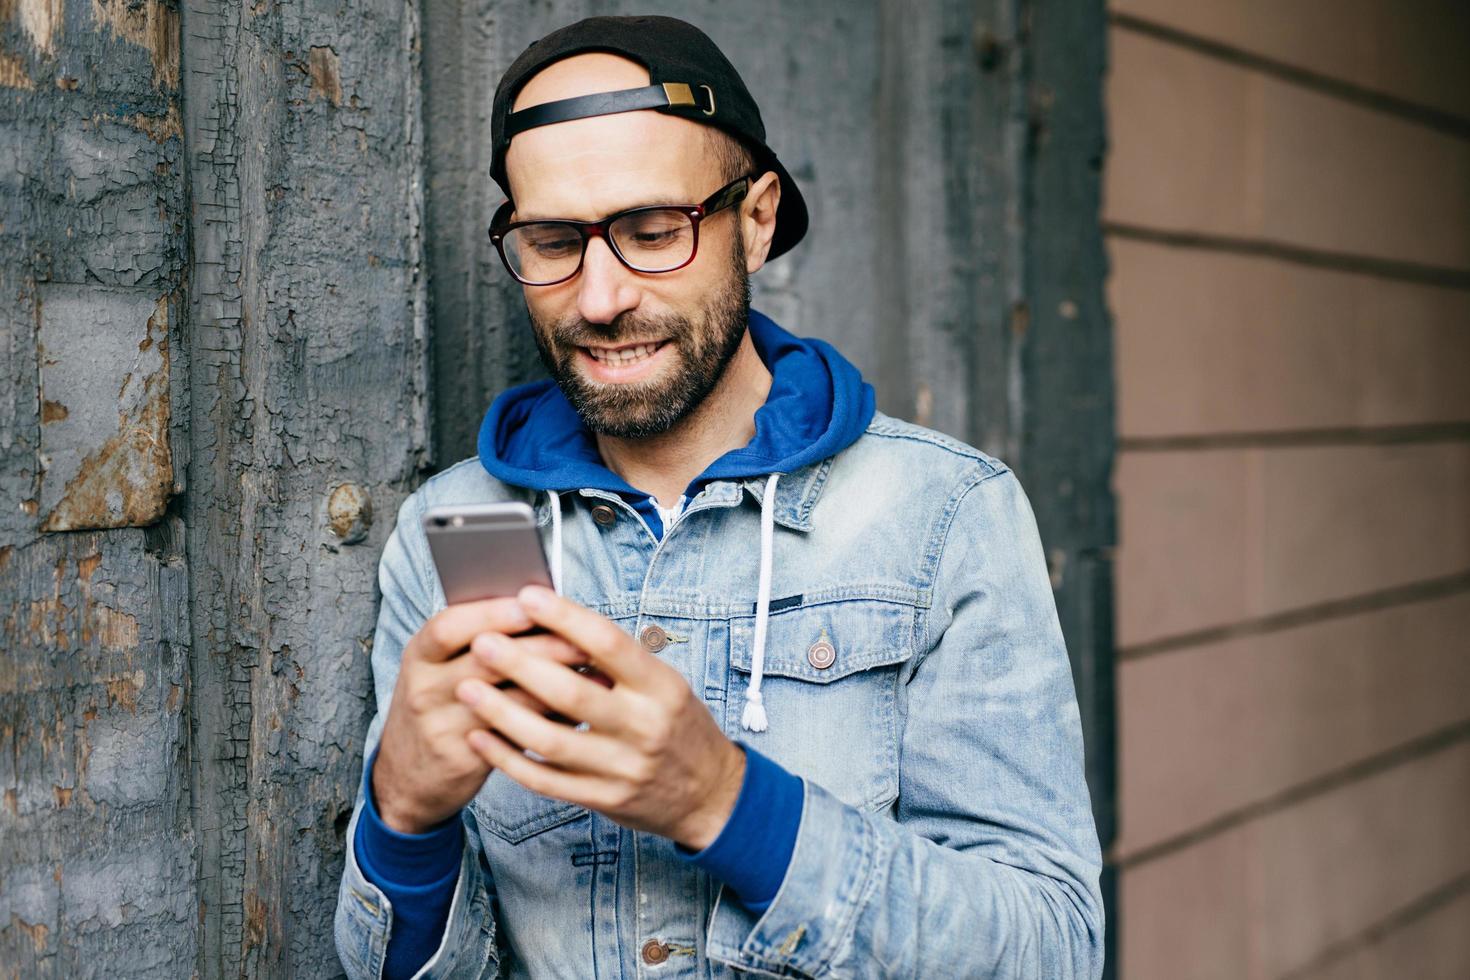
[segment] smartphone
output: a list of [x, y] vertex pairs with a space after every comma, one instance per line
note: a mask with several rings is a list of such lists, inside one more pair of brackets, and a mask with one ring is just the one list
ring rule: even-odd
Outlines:
[[466, 505], [448, 505], [431, 508], [422, 519], [429, 548], [448, 604], [515, 595], [525, 584], [537, 584], [552, 588], [552, 579], [537, 529], [533, 509], [522, 501]]
[[[531, 507], [521, 501], [468, 505], [446, 505], [430, 508], [421, 521], [448, 604], [515, 595], [525, 584], [536, 584], [554, 587]], [[571, 669], [609, 687], [612, 680], [589, 665], [583, 663]], [[548, 717], [569, 724], [578, 724], [573, 720], [552, 712]], [[544, 627], [533, 626], [522, 635], [545, 633]], [[495, 685], [504, 689], [515, 686], [508, 680]]]

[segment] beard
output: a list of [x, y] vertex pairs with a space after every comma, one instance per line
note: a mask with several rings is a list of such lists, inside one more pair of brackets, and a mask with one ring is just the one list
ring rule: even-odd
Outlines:
[[[695, 314], [640, 315], [633, 312], [622, 313], [606, 324], [592, 324], [575, 315], [557, 322], [542, 322], [532, 313], [533, 334], [542, 363], [586, 425], [594, 433], [624, 439], [641, 439], [664, 434], [695, 410], [716, 387], [740, 345], [749, 321], [750, 287], [742, 242], [737, 234], [730, 271], [704, 308]], [[588, 380], [576, 367], [579, 346], [612, 345], [663, 337], [671, 365], [663, 366], [655, 377], [640, 383], [601, 383]]]

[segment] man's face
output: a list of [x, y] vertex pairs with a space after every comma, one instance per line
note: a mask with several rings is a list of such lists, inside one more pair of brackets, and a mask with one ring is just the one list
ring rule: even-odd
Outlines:
[[[700, 225], [697, 254], [690, 265], [670, 273], [641, 274], [624, 267], [600, 237], [590, 239], [580, 274], [561, 284], [523, 288], [543, 363], [591, 431], [624, 438], [644, 438], [665, 432], [696, 408], [713, 390], [738, 349], [747, 324], [749, 281], [737, 207], [714, 214]], [[639, 111], [579, 119], [530, 130], [515, 137], [507, 153], [507, 168], [516, 203], [514, 219], [561, 218], [594, 221], [621, 209], [655, 203], [694, 204], [724, 184], [700, 124], [653, 112]], [[634, 63], [609, 54], [586, 54], [555, 63], [526, 82], [513, 109], [574, 96], [647, 85], [647, 71]]]
[[[659, 312], [621, 311], [608, 323], [594, 323], [575, 310], [558, 316], [528, 300], [535, 339], [541, 360], [591, 431], [628, 439], [644, 438], [665, 432], [700, 404], [714, 388], [738, 348], [746, 328], [750, 298], [744, 253], [737, 236], [726, 274], [709, 295], [694, 297], [691, 310]], [[704, 256], [703, 241], [696, 259]], [[528, 287], [527, 293], [546, 287]]]

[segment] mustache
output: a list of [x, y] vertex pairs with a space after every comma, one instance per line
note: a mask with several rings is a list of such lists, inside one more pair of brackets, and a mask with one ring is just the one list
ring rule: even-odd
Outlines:
[[639, 316], [623, 313], [607, 324], [593, 324], [580, 317], [554, 325], [552, 333], [557, 342], [570, 346], [617, 346], [636, 343], [651, 343], [661, 341], [678, 341], [689, 335], [692, 327], [687, 318], [676, 315], [660, 317]]

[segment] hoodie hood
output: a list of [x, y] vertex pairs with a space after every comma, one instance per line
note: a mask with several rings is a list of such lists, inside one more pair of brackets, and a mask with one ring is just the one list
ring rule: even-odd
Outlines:
[[[754, 347], [773, 377], [766, 402], [754, 413], [755, 434], [746, 446], [729, 451], [715, 460], [691, 482], [685, 494], [692, 497], [705, 482], [788, 472], [833, 455], [854, 442], [870, 422], [875, 410], [874, 391], [855, 366], [824, 340], [796, 337], [754, 309], [749, 314], [749, 330]], [[508, 389], [495, 399], [482, 422], [478, 442], [479, 457], [487, 472], [506, 483], [535, 490], [567, 491], [591, 488], [615, 492], [635, 500], [649, 497], [604, 466], [593, 437], [553, 379], [544, 379]]]

